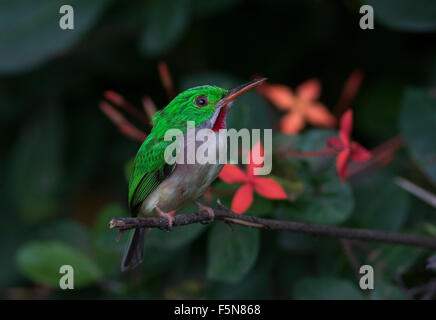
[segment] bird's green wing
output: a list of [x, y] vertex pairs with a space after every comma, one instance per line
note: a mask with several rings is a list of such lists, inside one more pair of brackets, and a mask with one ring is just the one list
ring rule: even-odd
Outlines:
[[164, 159], [164, 152], [169, 143], [168, 141], [160, 141], [156, 142], [152, 140], [150, 141], [145, 141], [138, 152], [130, 179], [129, 184], [129, 207], [133, 215], [135, 216], [141, 203], [151, 192], [155, 190], [160, 183], [173, 171], [175, 165], [171, 166], [166, 163]]

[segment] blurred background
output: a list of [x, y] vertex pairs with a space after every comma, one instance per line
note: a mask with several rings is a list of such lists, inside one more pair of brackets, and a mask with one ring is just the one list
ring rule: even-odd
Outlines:
[[[158, 64], [167, 64], [176, 92], [198, 84], [214, 84], [229, 88], [248, 81], [256, 74], [268, 77], [270, 83], [286, 85], [293, 90], [309, 79], [318, 78], [322, 88], [320, 100], [338, 120], [347, 107], [354, 110], [353, 138], [373, 152], [375, 159], [366, 165], [350, 163], [350, 178], [342, 184], [336, 174], [334, 157], [291, 159], [274, 159], [273, 175], [280, 176], [291, 201], [272, 201], [256, 195], [253, 204], [245, 214], [280, 219], [436, 236], [436, 210], [430, 204], [400, 187], [397, 177], [401, 177], [431, 193], [436, 193], [436, 2], [431, 0], [368, 1], [184, 0], [117, 1], [113, 0], [72, 0], [68, 2], [74, 9], [74, 30], [60, 30], [59, 25], [61, 1], [1, 0], [0, 5], [0, 240], [0, 297], [7, 299], [109, 299], [238, 299], [323, 299], [340, 298], [363, 299], [433, 298], [435, 271], [426, 267], [428, 257], [435, 253], [425, 249], [253, 230], [219, 223], [181, 227], [169, 232], [154, 230], [146, 244], [145, 260], [137, 270], [120, 273], [121, 257], [129, 237], [126, 233], [116, 243], [117, 231], [107, 229], [112, 217], [128, 216], [127, 193], [129, 166], [141, 143], [123, 135], [98, 107], [106, 90], [114, 90], [142, 112], [141, 100], [148, 95], [160, 109], [168, 103], [167, 93], [159, 75]], [[274, 128], [274, 143], [299, 150], [322, 150], [327, 138], [337, 135], [338, 127], [320, 128], [309, 124], [295, 136], [280, 133], [278, 124], [284, 113], [257, 92], [251, 92], [238, 101], [230, 113], [228, 127]], [[202, 201], [214, 207], [217, 196], [228, 206], [237, 187], [218, 180]], [[358, 266], [371, 264], [375, 271], [375, 290], [366, 293], [358, 287]], [[75, 271], [75, 290], [59, 290], [59, 266], [72, 264]], [[375, 15], [374, 30], [359, 29], [360, 7], [364, 4], [373, 5]], [[150, 127], [121, 111], [140, 130], [148, 132]], [[197, 208], [189, 207], [180, 212], [194, 212]]]

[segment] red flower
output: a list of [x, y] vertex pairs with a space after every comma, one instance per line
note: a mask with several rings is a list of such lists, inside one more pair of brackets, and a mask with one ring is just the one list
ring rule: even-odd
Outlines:
[[[271, 178], [262, 178], [254, 175], [254, 168], [262, 166], [260, 157], [263, 157], [263, 149], [260, 140], [252, 149], [249, 155], [249, 159], [245, 172], [236, 165], [226, 164], [219, 175], [220, 179], [227, 183], [244, 183], [236, 192], [232, 200], [231, 208], [235, 213], [242, 214], [251, 206], [253, 199], [253, 191], [255, 191], [263, 197], [271, 199], [286, 199], [287, 195], [281, 186]], [[257, 148], [259, 152], [252, 152]]]
[[334, 137], [329, 139], [327, 142], [327, 147], [340, 151], [338, 155], [336, 160], [337, 166], [337, 170], [338, 174], [342, 181], [346, 179], [348, 172], [347, 163], [350, 158], [353, 161], [362, 162], [366, 161], [371, 158], [371, 153], [366, 149], [362, 146], [356, 142], [351, 142], [352, 120], [352, 110], [347, 110], [344, 114], [341, 119], [340, 126], [339, 139]]

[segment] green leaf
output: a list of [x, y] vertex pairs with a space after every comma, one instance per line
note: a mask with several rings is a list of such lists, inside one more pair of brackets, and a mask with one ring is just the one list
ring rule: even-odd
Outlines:
[[177, 283], [166, 288], [164, 295], [165, 299], [172, 300], [197, 300], [204, 299], [204, 289], [201, 282], [198, 280], [182, 280], [181, 282]]
[[350, 263], [344, 254], [344, 250], [340, 243], [337, 239], [329, 239], [325, 238], [323, 239], [319, 239], [316, 252], [316, 263], [314, 263], [315, 268], [317, 273], [321, 276], [329, 276], [334, 275], [338, 276], [344, 274], [349, 274], [350, 268]]
[[408, 298], [405, 292], [396, 286], [391, 283], [387, 281], [377, 281], [375, 287], [374, 285], [374, 290], [371, 290], [370, 295], [370, 299], [373, 300], [407, 300]]
[[[290, 201], [295, 201], [298, 196], [304, 191], [304, 184], [301, 180], [300, 176], [301, 170], [300, 171], [301, 166], [306, 165], [300, 158], [279, 156], [273, 156], [273, 164], [271, 177], [281, 185], [285, 191]], [[302, 147], [297, 145], [300, 141], [301, 135], [290, 135], [279, 133], [273, 133], [273, 147], [274, 153], [280, 154], [292, 150], [298, 150]]]
[[429, 90], [414, 88], [408, 88], [405, 92], [402, 105], [402, 111], [400, 121], [400, 127], [408, 149], [412, 158], [436, 186], [436, 145], [435, 141], [436, 115], [436, 97], [432, 96]]
[[65, 243], [72, 246], [74, 248], [83, 252], [88, 252], [90, 248], [90, 237], [87, 229], [77, 222], [69, 219], [63, 220], [58, 220], [43, 227], [39, 234], [38, 238], [42, 241], [56, 241]]
[[348, 182], [341, 182], [339, 178], [330, 174], [330, 179], [318, 186], [308, 186], [302, 195], [293, 203], [286, 204], [282, 202], [276, 212], [277, 219], [293, 219], [307, 222], [323, 224], [340, 224], [347, 220], [351, 213], [354, 207], [354, 199]]
[[299, 195], [303, 192], [304, 188], [304, 186], [302, 182], [297, 180], [293, 181], [289, 179], [284, 179], [276, 176], [270, 175], [269, 178], [271, 178], [281, 185], [280, 186], [284, 189], [284, 190], [287, 196], [290, 201], [295, 201]]
[[174, 45], [178, 41], [185, 31], [188, 25], [190, 17], [190, 4], [189, 0], [151, 0], [146, 8], [146, 25], [140, 40], [140, 50], [147, 55], [155, 56], [163, 53]]
[[183, 247], [176, 249], [168, 249], [163, 247], [157, 248], [150, 244], [146, 239], [144, 250], [144, 260], [140, 267], [143, 273], [149, 276], [163, 275], [174, 276], [178, 272], [182, 272], [187, 269], [185, 266], [189, 266], [190, 261], [189, 260], [190, 257], [189, 252], [189, 247]]
[[242, 281], [244, 285], [240, 283], [232, 283], [212, 281], [208, 281], [206, 289], [208, 299], [215, 299], [219, 300], [222, 299], [226, 300], [243, 299], [271, 299], [271, 288], [268, 270], [263, 270], [257, 267], [252, 269], [249, 273], [247, 273]]
[[432, 0], [422, 0], [418, 3], [413, 0], [398, 0], [394, 1], [386, 0], [363, 0], [362, 3], [370, 5], [373, 7], [375, 16], [383, 25], [396, 30], [416, 32], [430, 32], [436, 30], [436, 3]]
[[318, 239], [311, 235], [300, 234], [287, 232], [279, 232], [278, 237], [278, 243], [280, 246], [282, 248], [293, 253], [308, 253], [313, 252], [315, 248], [319, 245], [319, 239]]
[[52, 216], [60, 206], [65, 174], [63, 170], [62, 160], [64, 139], [64, 128], [63, 119], [57, 110], [51, 109], [42, 114], [36, 121], [25, 128], [15, 145], [11, 153], [10, 163], [9, 177], [12, 200], [23, 220], [30, 222], [39, 221], [45, 218]]
[[[338, 132], [328, 129], [312, 129], [304, 133], [299, 135], [296, 145], [296, 150], [306, 152], [310, 152], [322, 150], [326, 149], [326, 143], [329, 138], [338, 136]], [[312, 171], [318, 171], [325, 168], [326, 164], [331, 162], [334, 158], [334, 155], [330, 156], [314, 157], [306, 157], [302, 159], [310, 164]]]
[[[274, 132], [273, 135], [273, 150], [276, 152], [285, 152], [289, 150], [299, 150], [297, 149], [302, 147], [299, 145], [301, 138], [301, 137], [306, 134], [292, 135], [286, 134], [278, 132]], [[287, 159], [291, 159], [290, 157]]]
[[300, 300], [364, 300], [365, 298], [362, 291], [350, 281], [331, 277], [307, 277], [298, 281], [293, 288], [293, 295], [295, 299]]
[[244, 214], [246, 215], [262, 217], [268, 217], [272, 215], [273, 213], [273, 200], [266, 199], [259, 195], [255, 193], [253, 199], [253, 201], [250, 207]]
[[302, 278], [314, 272], [313, 268], [314, 264], [312, 260], [307, 258], [307, 256], [301, 255], [291, 254], [293, 255], [285, 254], [281, 254], [280, 259], [276, 264], [278, 271], [277, 275], [280, 279], [280, 283], [278, 284], [285, 294], [287, 299], [290, 299], [294, 296], [292, 291], [295, 284]]
[[380, 266], [387, 276], [390, 276], [392, 280], [396, 280], [395, 277], [405, 272], [414, 265], [414, 264], [422, 255], [425, 251], [423, 249], [401, 246], [384, 246], [383, 250], [376, 261], [376, 264]]
[[298, 137], [297, 147], [299, 147], [301, 151], [313, 151], [325, 149], [327, 140], [332, 137], [337, 137], [338, 133], [336, 131], [329, 129], [311, 129], [302, 134], [301, 133]]
[[[0, 221], [0, 235], [1, 233], [0, 250], [3, 258], [0, 261], [0, 288], [5, 288], [10, 286], [14, 286], [21, 281], [23, 281], [23, 277], [19, 271], [14, 260], [10, 258], [14, 256], [19, 248], [33, 236], [28, 232], [18, 220], [17, 217], [8, 205], [7, 198], [3, 198], [0, 202], [0, 212], [2, 212], [2, 218]], [[0, 185], [0, 194], [4, 195], [6, 190]]]
[[87, 286], [93, 284], [101, 278], [102, 274], [100, 270], [94, 262], [80, 252], [67, 245], [60, 242], [39, 242], [33, 241], [23, 246], [17, 253], [17, 262], [21, 272], [34, 282], [41, 283], [55, 288], [59, 288], [59, 281], [62, 276], [59, 272], [61, 266], [66, 265], [72, 266], [74, 270], [74, 288], [78, 288]]
[[392, 176], [377, 178], [371, 179], [370, 183], [361, 186], [357, 186], [354, 191], [356, 201], [355, 210], [352, 219], [352, 224], [361, 228], [377, 229], [389, 231], [398, 231], [403, 226], [407, 219], [410, 209], [410, 195], [400, 188], [395, 184]]
[[269, 244], [274, 246], [274, 243], [269, 241], [274, 239], [265, 239], [264, 245], [259, 253], [261, 258], [249, 272], [237, 283], [231, 282], [215, 281], [210, 279], [206, 282], [207, 298], [210, 299], [272, 299], [271, 271], [275, 268], [278, 255], [276, 250], [271, 250]]
[[206, 1], [202, 0], [192, 0], [192, 8], [194, 12], [194, 14], [199, 16], [200, 17], [204, 17], [204, 15], [220, 12], [221, 12], [227, 9], [227, 10], [235, 6], [242, 1], [240, 0], [210, 0]]
[[[355, 124], [353, 127], [363, 136], [374, 139], [377, 143], [389, 139], [398, 134], [398, 128], [397, 123], [392, 119], [397, 119], [400, 107], [403, 84], [396, 78], [385, 77], [368, 84], [368, 89], [363, 91], [358, 101], [359, 107], [354, 110], [354, 120]], [[377, 121], [373, 121], [376, 117]]]
[[426, 232], [428, 234], [433, 237], [436, 237], [436, 224], [427, 223], [423, 223], [423, 228]]
[[208, 247], [208, 269], [207, 274], [208, 278], [215, 280], [234, 283], [240, 281], [244, 275], [246, 275], [254, 265], [258, 254], [260, 238], [259, 230], [244, 227], [235, 225], [232, 226], [233, 230], [226, 224], [220, 223], [213, 226], [209, 234]]
[[160, 248], [173, 249], [181, 247], [186, 245], [190, 243], [198, 237], [201, 233], [205, 231], [207, 227], [201, 224], [191, 224], [181, 227], [174, 228], [170, 231], [156, 230], [152, 230], [147, 236], [146, 241], [152, 246], [156, 248]]
[[42, 63], [67, 51], [81, 39], [91, 29], [109, 2], [108, 0], [72, 0], [67, 3], [74, 8], [74, 30], [62, 30], [59, 25], [59, 20], [64, 15], [59, 13], [59, 9], [63, 4], [56, 0], [49, 0], [42, 3], [29, 0], [6, 0], [0, 2], [0, 29], [8, 32], [0, 33], [0, 73], [14, 73], [26, 71]]
[[[232, 128], [239, 130], [244, 128], [251, 129], [272, 129], [272, 123], [263, 100], [253, 91], [249, 91], [236, 100], [228, 114], [227, 123], [227, 128]], [[241, 81], [240, 84], [241, 84], [247, 81]]]

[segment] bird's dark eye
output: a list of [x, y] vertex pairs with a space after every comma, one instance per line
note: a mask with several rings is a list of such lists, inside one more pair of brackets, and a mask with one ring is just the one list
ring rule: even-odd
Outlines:
[[196, 96], [195, 103], [198, 107], [203, 107], [208, 105], [209, 103], [209, 102], [206, 96], [205, 95], [201, 95], [197, 97]]

